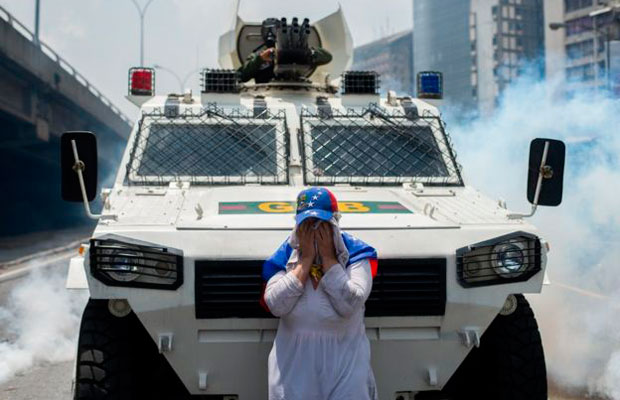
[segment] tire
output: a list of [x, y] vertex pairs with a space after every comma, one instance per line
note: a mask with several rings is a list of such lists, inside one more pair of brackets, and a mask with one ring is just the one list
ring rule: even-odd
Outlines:
[[518, 303], [516, 310], [508, 316], [498, 315], [481, 338], [480, 347], [473, 349], [441, 392], [441, 397], [454, 400], [469, 399], [524, 400], [547, 400], [547, 384], [545, 358], [536, 320], [529, 304], [523, 295], [516, 295]]
[[183, 399], [190, 396], [184, 386], [163, 356], [158, 353], [157, 347], [133, 312], [122, 318], [113, 316], [108, 310], [108, 301], [90, 299], [83, 313], [78, 343], [74, 400], [126, 400], [143, 398], [154, 399]]

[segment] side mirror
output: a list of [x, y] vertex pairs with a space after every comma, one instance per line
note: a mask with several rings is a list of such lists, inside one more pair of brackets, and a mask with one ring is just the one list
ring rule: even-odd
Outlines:
[[[61, 137], [61, 146], [60, 150], [61, 160], [61, 192], [63, 200], [74, 202], [84, 202], [79, 174], [77, 172], [81, 167], [86, 197], [89, 202], [96, 198], [98, 176], [97, 167], [98, 162], [97, 155], [97, 143], [96, 136], [91, 132], [65, 132]], [[75, 141], [78, 159], [77, 163], [72, 142]]]
[[563, 179], [565, 159], [565, 144], [560, 140], [536, 138], [532, 141], [530, 147], [528, 178], [528, 186], [527, 195], [528, 201], [534, 205], [549, 206], [557, 206], [562, 202], [563, 184]]

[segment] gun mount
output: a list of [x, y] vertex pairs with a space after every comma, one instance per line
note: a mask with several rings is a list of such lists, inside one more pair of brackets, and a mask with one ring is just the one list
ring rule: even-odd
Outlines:
[[298, 18], [294, 17], [288, 26], [286, 18], [282, 18], [276, 31], [275, 52], [275, 62], [274, 73], [277, 78], [294, 80], [306, 77], [312, 73], [315, 67], [313, 63], [312, 54], [308, 41], [311, 31], [308, 18], [304, 19], [301, 25], [298, 22]]
[[[274, 73], [279, 77], [303, 76], [313, 83], [326, 84], [324, 83], [336, 84], [343, 72], [348, 69], [352, 62], [353, 48], [352, 37], [340, 7], [337, 11], [315, 22], [304, 19], [300, 24], [298, 18], [294, 18], [289, 22], [283, 18], [279, 20], [271, 18], [262, 22], [245, 22], [236, 13], [229, 31], [222, 35], [219, 40], [219, 63], [221, 68], [232, 69], [238, 69], [250, 54], [266, 45], [266, 37], [273, 42], [276, 49], [276, 59]], [[310, 49], [320, 47], [332, 54], [333, 58], [328, 64], [316, 67], [312, 66]]]

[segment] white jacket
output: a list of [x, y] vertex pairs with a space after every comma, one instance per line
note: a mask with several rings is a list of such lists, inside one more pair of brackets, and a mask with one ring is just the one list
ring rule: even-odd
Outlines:
[[[279, 327], [269, 358], [269, 400], [377, 400], [376, 386], [370, 363], [370, 347], [364, 324], [364, 304], [370, 293], [372, 286], [371, 266], [367, 259], [357, 261], [346, 268], [339, 264], [332, 266], [321, 279], [317, 288], [313, 287], [309, 278], [304, 286], [297, 277], [290, 272], [296, 265], [297, 258], [294, 250], [286, 271], [280, 271], [269, 279], [265, 292], [265, 301], [273, 314], [280, 317]], [[339, 229], [333, 229], [338, 260], [345, 264], [348, 259], [346, 247], [337, 240], [342, 241]], [[291, 244], [297, 240], [292, 236]]]

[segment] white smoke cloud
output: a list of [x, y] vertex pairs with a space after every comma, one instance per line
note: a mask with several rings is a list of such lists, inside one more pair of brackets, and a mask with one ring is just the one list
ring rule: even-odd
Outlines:
[[563, 387], [593, 395], [620, 399], [620, 204], [620, 100], [584, 92], [567, 101], [559, 93], [559, 82], [540, 82], [525, 78], [515, 83], [505, 91], [499, 106], [493, 116], [462, 122], [457, 114], [448, 112], [449, 130], [459, 152], [459, 161], [463, 164], [466, 182], [493, 196], [507, 200], [510, 209], [519, 212], [528, 211], [530, 207], [526, 200], [526, 188], [529, 142], [536, 137], [560, 139], [566, 141], [567, 151], [563, 204], [557, 208], [540, 208], [532, 221], [551, 244], [548, 272], [553, 285], [543, 288], [543, 294], [529, 297], [535, 309], [543, 338], [549, 375], [554, 382]]
[[0, 343], [0, 383], [4, 382], [17, 374], [26, 370], [34, 365], [72, 360], [76, 353], [76, 341], [81, 315], [87, 299], [86, 293], [65, 290], [66, 268], [61, 268], [61, 264], [67, 264], [67, 259], [47, 268], [37, 268], [28, 276], [22, 279], [12, 291], [6, 305], [0, 308], [0, 325], [8, 336], [8, 340]]

